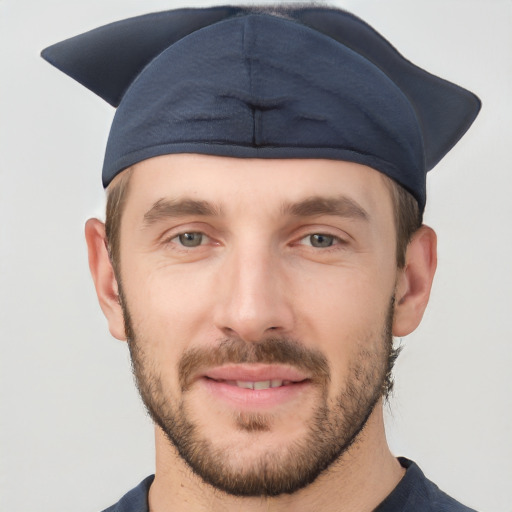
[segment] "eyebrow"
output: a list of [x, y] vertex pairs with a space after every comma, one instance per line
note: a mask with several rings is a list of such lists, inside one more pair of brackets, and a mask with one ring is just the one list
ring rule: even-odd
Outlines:
[[357, 219], [367, 221], [369, 220], [369, 215], [365, 209], [354, 200], [346, 196], [329, 197], [313, 196], [297, 202], [284, 204], [282, 208], [282, 212], [296, 217], [308, 217], [324, 215], [332, 215]]
[[[369, 216], [365, 209], [354, 200], [345, 196], [329, 197], [313, 196], [297, 202], [284, 203], [281, 210], [284, 215], [291, 215], [295, 217], [310, 217], [324, 215], [332, 215], [358, 219], [367, 221]], [[171, 218], [176, 218], [188, 216], [201, 216], [210, 217], [221, 216], [221, 209], [207, 201], [186, 198], [182, 199], [169, 199], [161, 198], [155, 202], [143, 216], [144, 227], [149, 227], [159, 221]]]
[[186, 198], [182, 199], [169, 199], [161, 198], [154, 203], [149, 210], [145, 213], [143, 218], [145, 227], [148, 227], [162, 220], [170, 218], [176, 218], [188, 216], [221, 216], [221, 210], [207, 201], [190, 199]]

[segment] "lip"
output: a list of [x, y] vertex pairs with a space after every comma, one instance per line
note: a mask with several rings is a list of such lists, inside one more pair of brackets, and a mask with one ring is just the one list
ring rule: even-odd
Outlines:
[[205, 371], [201, 377], [205, 377], [217, 381], [256, 381], [277, 380], [290, 381], [296, 383], [307, 380], [310, 376], [296, 368], [284, 365], [252, 364], [238, 364], [234, 365], [226, 365], [209, 369]]
[[[252, 364], [250, 365], [227, 365], [206, 370], [197, 380], [201, 388], [208, 394], [210, 399], [215, 401], [219, 400], [230, 407], [237, 410], [254, 411], [268, 410], [296, 401], [313, 385], [308, 375], [295, 368], [281, 365]], [[239, 387], [233, 384], [234, 381], [257, 382], [279, 380], [283, 381], [283, 385], [279, 387], [272, 387], [265, 389], [248, 389]]]

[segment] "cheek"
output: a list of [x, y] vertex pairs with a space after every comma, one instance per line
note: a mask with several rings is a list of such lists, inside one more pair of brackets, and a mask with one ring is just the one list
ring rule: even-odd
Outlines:
[[299, 315], [301, 327], [300, 339], [323, 352], [329, 360], [331, 367], [333, 388], [338, 388], [345, 380], [355, 360], [365, 354], [376, 354], [381, 358], [385, 352], [384, 334], [395, 281], [392, 277], [364, 270], [349, 269], [338, 269], [337, 272], [332, 272], [328, 278], [314, 280], [315, 285], [306, 287], [296, 293]]
[[394, 289], [396, 272], [394, 266], [388, 265], [387, 269], [370, 261], [362, 264], [340, 267], [325, 267], [317, 266], [306, 272], [297, 273], [295, 279], [291, 278], [290, 282], [295, 281], [295, 290], [293, 294], [297, 306], [305, 312], [309, 312], [311, 317], [319, 319], [324, 327], [338, 330], [341, 334], [350, 326], [363, 328], [373, 321], [380, 321], [383, 313], [388, 307]]
[[127, 265], [123, 287], [136, 335], [142, 339], [147, 349], [158, 354], [158, 360], [166, 365], [170, 362], [176, 363], [181, 353], [199, 339], [208, 339], [208, 312], [212, 309], [211, 304], [214, 297], [212, 280], [196, 269], [196, 272], [164, 266], [149, 268], [134, 265], [131, 273]]

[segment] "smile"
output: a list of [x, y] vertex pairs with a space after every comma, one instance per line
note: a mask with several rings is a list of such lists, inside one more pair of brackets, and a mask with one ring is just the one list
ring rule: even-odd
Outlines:
[[276, 388], [293, 384], [293, 382], [285, 380], [273, 379], [274, 380], [254, 381], [228, 380], [230, 381], [217, 380], [217, 382], [223, 382], [228, 385], [235, 386], [239, 388], [257, 390], [264, 390], [272, 388]]
[[199, 388], [205, 391], [210, 401], [220, 401], [232, 409], [252, 411], [260, 410], [270, 411], [277, 407], [281, 407], [287, 404], [297, 403], [304, 394], [312, 389], [311, 376], [295, 368], [282, 365], [253, 364], [249, 365], [227, 365], [209, 369], [201, 375], [197, 381]]

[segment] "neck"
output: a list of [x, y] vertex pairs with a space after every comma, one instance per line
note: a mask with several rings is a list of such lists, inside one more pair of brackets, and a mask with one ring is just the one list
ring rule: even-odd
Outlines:
[[160, 429], [156, 427], [156, 475], [150, 490], [149, 500], [151, 512], [190, 511], [228, 512], [242, 509], [248, 512], [288, 511], [299, 512], [315, 510], [343, 512], [357, 512], [374, 510], [396, 486], [404, 474], [404, 470], [390, 451], [385, 436], [381, 401], [376, 406], [363, 430], [350, 448], [311, 484], [293, 494], [274, 497], [241, 498], [232, 496], [215, 489], [195, 475], [181, 458]]

